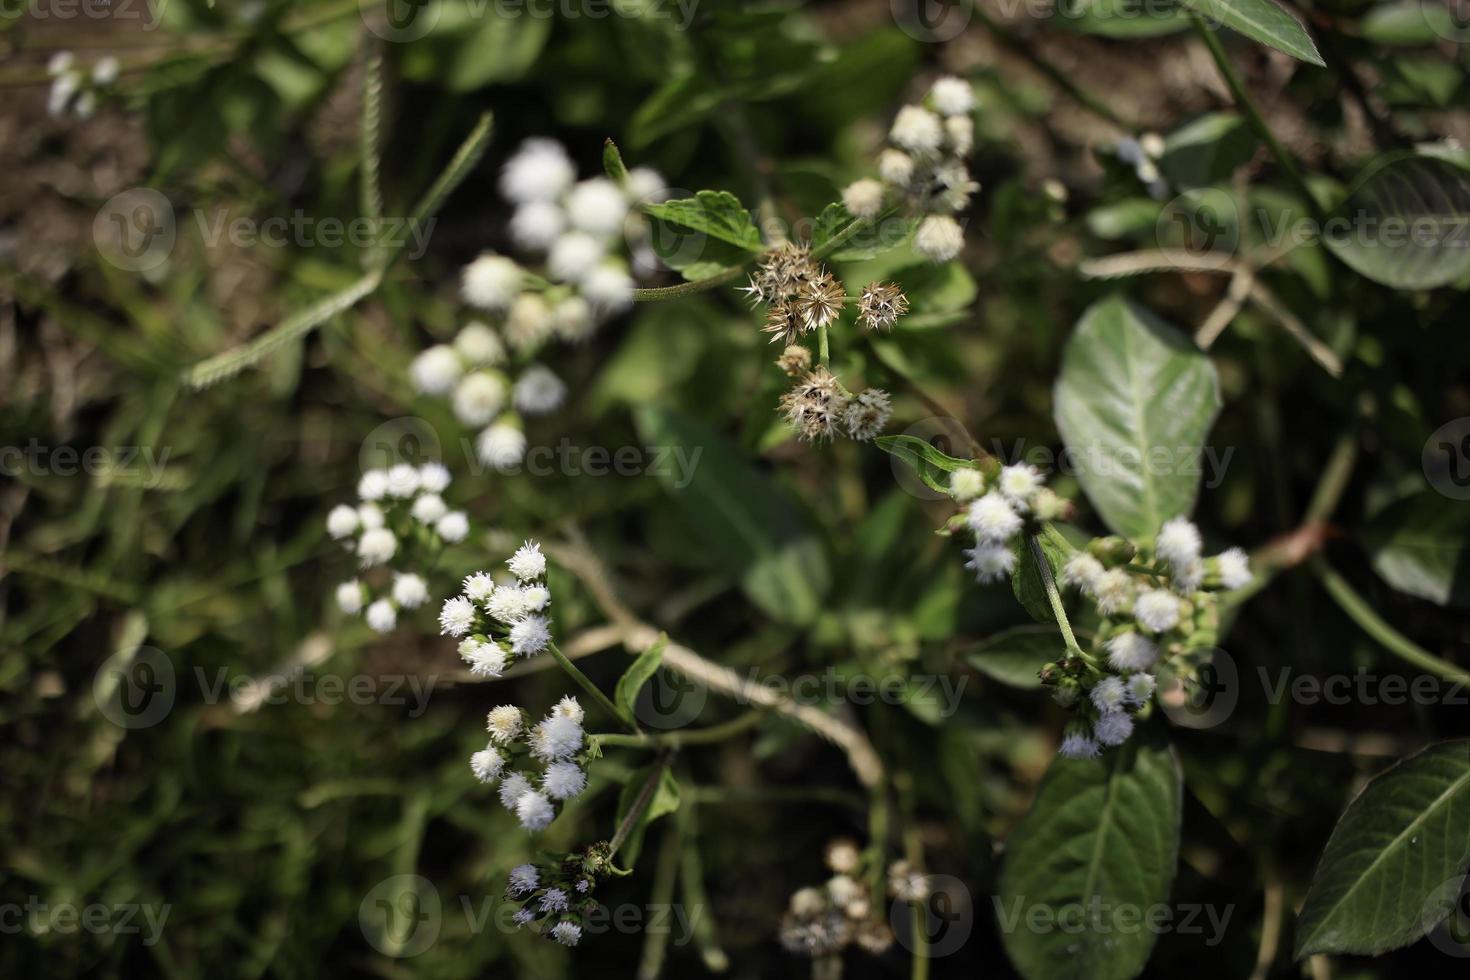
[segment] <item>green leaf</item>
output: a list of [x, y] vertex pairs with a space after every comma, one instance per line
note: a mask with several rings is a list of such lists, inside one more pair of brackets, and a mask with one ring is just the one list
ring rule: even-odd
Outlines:
[[623, 714], [624, 719], [630, 722], [635, 722], [634, 709], [639, 692], [645, 683], [657, 672], [668, 640], [666, 635], [660, 634], [657, 640], [639, 655], [618, 680], [615, 690], [615, 702]]
[[1300, 22], [1271, 0], [1179, 0], [1183, 5], [1195, 11], [1213, 26], [1219, 24], [1234, 30], [1252, 39], [1282, 51], [1302, 61], [1321, 67], [1326, 67], [1310, 36]]
[[1470, 607], [1470, 507], [1427, 490], [1391, 504], [1372, 518], [1364, 533], [1375, 571], [1397, 590], [1446, 606]]
[[1116, 240], [1143, 233], [1156, 234], [1163, 205], [1149, 198], [1129, 198], [1113, 204], [1103, 205], [1089, 210], [1086, 219], [1088, 230], [1097, 237], [1108, 240]]
[[436, 82], [452, 92], [469, 92], [494, 83], [512, 82], [522, 78], [536, 61], [551, 34], [552, 18], [532, 17], [477, 16], [468, 5], [439, 0], [432, 11], [423, 11], [420, 16], [432, 19], [433, 30], [418, 42], [404, 45], [399, 68], [404, 78], [418, 82]]
[[1321, 953], [1377, 954], [1409, 944], [1436, 926], [1452, 909], [1434, 897], [1442, 884], [1463, 874], [1470, 865], [1470, 739], [1433, 744], [1373, 779], [1346, 809], [1327, 844], [1298, 921], [1296, 958]]
[[1200, 481], [1200, 454], [1220, 405], [1218, 377], [1212, 362], [1175, 328], [1128, 300], [1114, 296], [1094, 304], [1083, 315], [1067, 345], [1054, 395], [1055, 417], [1064, 442], [1078, 464], [1078, 479], [1100, 516], [1114, 532], [1135, 539], [1150, 539], [1167, 519], [1192, 512]]
[[[1157, 936], [1154, 930], [1137, 927], [1137, 912], [1168, 901], [1176, 866], [1181, 816], [1181, 774], [1172, 749], [1155, 730], [1145, 728], [1123, 745], [1094, 760], [1055, 759], [1030, 809], [1009, 840], [995, 903], [1006, 951], [1022, 975], [1030, 980], [1125, 980], [1141, 973]], [[1121, 918], [1131, 911], [1135, 916], [1131, 930]]]
[[1448, 5], [1428, 4], [1413, 0], [1404, 2], [1375, 6], [1366, 11], [1357, 24], [1364, 40], [1376, 45], [1393, 46], [1433, 46], [1446, 39], [1461, 41], [1457, 35], [1460, 30]]
[[1338, 258], [1366, 278], [1399, 289], [1427, 289], [1448, 285], [1470, 274], [1470, 172], [1442, 159], [1402, 155], [1386, 162], [1361, 179], [1324, 225], [1323, 241]]
[[[1042, 623], [1055, 623], [1056, 621], [1039, 569], [1029, 546], [1029, 537], [1020, 534], [1011, 545], [1017, 559], [1010, 579], [1015, 597], [1035, 620]], [[1076, 550], [1058, 531], [1037, 536], [1037, 540], [1052, 572], [1053, 581], [1057, 582], [1063, 566]]]
[[662, 775], [656, 788], [654, 797], [634, 825], [616, 856], [616, 860], [625, 868], [633, 867], [641, 850], [643, 838], [648, 825], [660, 817], [674, 812], [679, 808], [681, 801], [679, 784], [667, 767], [657, 763], [636, 771], [628, 777], [620, 793], [615, 825], [621, 827], [656, 768], [662, 767]]
[[645, 210], [648, 214], [661, 220], [694, 230], [753, 252], [760, 252], [764, 248], [759, 232], [752, 219], [750, 211], [731, 193], [724, 191], [701, 190], [693, 197], [646, 205]]
[[608, 177], [621, 186], [627, 181], [627, 170], [617, 145], [611, 138], [606, 138], [604, 145], [602, 161], [604, 169]]
[[983, 674], [1012, 687], [1029, 690], [1041, 687], [1039, 671], [1045, 664], [1055, 661], [1066, 654], [1065, 646], [1059, 633], [1054, 627], [1026, 625], [1011, 628], [988, 638], [964, 654], [964, 661]]
[[1178, 188], [1195, 188], [1209, 186], [1226, 179], [1240, 166], [1250, 161], [1258, 148], [1257, 139], [1240, 116], [1229, 113], [1211, 113], [1202, 116], [1169, 134], [1159, 165], [1164, 175]]
[[943, 453], [921, 438], [909, 435], [878, 436], [874, 441], [875, 446], [901, 459], [913, 468], [926, 485], [941, 493], [948, 494], [948, 477], [944, 475], [961, 468], [977, 468], [974, 462], [955, 458]]
[[660, 475], [673, 498], [684, 509], [718, 560], [736, 576], [752, 601], [774, 619], [804, 625], [816, 619], [832, 579], [824, 547], [789, 498], [765, 476], [744, 462], [735, 446], [717, 432], [685, 413], [658, 406], [644, 406], [635, 414], [644, 443], [666, 452], [682, 453], [687, 467], [662, 466]]

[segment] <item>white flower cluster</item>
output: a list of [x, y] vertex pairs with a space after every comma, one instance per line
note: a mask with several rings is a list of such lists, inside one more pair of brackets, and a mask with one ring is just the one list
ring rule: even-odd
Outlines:
[[825, 852], [827, 867], [835, 873], [822, 887], [803, 888], [792, 894], [787, 911], [782, 919], [779, 937], [783, 946], [792, 954], [820, 958], [837, 955], [851, 943], [876, 956], [886, 953], [895, 938], [869, 886], [871, 876], [865, 873], [863, 857], [855, 842], [843, 837], [830, 843]]
[[1218, 591], [1245, 587], [1252, 579], [1246, 554], [1237, 547], [1205, 559], [1199, 529], [1184, 517], [1166, 521], [1149, 548], [1137, 549], [1118, 539], [1100, 539], [1068, 559], [1061, 576], [1063, 586], [1076, 589], [1095, 606], [1103, 620], [1097, 634], [1106, 660], [1085, 679], [1065, 679], [1057, 694], [1087, 717], [1073, 722], [1062, 742], [1061, 755], [1073, 758], [1094, 758], [1103, 748], [1123, 744], [1134, 730], [1133, 714], [1148, 704], [1157, 684], [1152, 672], [1159, 660], [1180, 658], [1213, 645], [1218, 627]]
[[878, 157], [879, 180], [865, 178], [852, 183], [843, 192], [844, 207], [857, 218], [875, 218], [888, 203], [901, 203], [908, 211], [924, 216], [914, 236], [915, 247], [929, 260], [942, 263], [957, 256], [963, 245], [963, 229], [953, 215], [965, 209], [979, 186], [972, 178], [965, 161], [973, 151], [975, 94], [969, 82], [948, 75], [935, 82], [922, 104], [905, 106], [897, 113], [888, 135], [889, 147]]
[[949, 492], [956, 501], [965, 506], [964, 524], [975, 536], [975, 547], [964, 550], [966, 568], [972, 570], [981, 584], [990, 584], [1008, 578], [1014, 569], [1017, 558], [1016, 540], [1029, 515], [1041, 520], [1055, 519], [1068, 504], [1045, 486], [1044, 478], [1038, 469], [1030, 464], [1019, 463], [1002, 467], [991, 481], [978, 468], [958, 468], [951, 473]]
[[597, 856], [607, 845], [596, 845], [578, 854], [566, 854], [541, 865], [523, 864], [512, 869], [509, 873], [505, 892], [507, 899], [521, 906], [511, 917], [515, 926], [535, 926], [542, 935], [564, 946], [577, 946], [583, 935], [582, 918], [597, 907], [593, 897], [599, 869], [606, 866], [606, 859]]
[[534, 137], [525, 141], [505, 165], [499, 182], [503, 195], [517, 207], [510, 225], [512, 238], [524, 251], [544, 258], [544, 269], [534, 273], [509, 257], [487, 252], [473, 260], [462, 270], [460, 294], [466, 303], [499, 326], [477, 320], [462, 328], [452, 344], [438, 344], [423, 351], [409, 368], [412, 381], [419, 393], [449, 398], [456, 417], [468, 427], [480, 429], [475, 452], [485, 464], [504, 471], [519, 465], [526, 451], [523, 417], [555, 411], [566, 398], [567, 386], [550, 370], [532, 359], [549, 340], [580, 341], [589, 336], [602, 321], [627, 309], [632, 304], [634, 281], [620, 252], [627, 242], [639, 272], [652, 272], [657, 264], [647, 240], [648, 227], [634, 207], [661, 194], [665, 185], [657, 173], [644, 167], [630, 172], [623, 187], [603, 176], [577, 181], [576, 168], [559, 142]]
[[498, 678], [513, 657], [532, 657], [542, 652], [551, 644], [550, 621], [546, 611], [553, 598], [545, 582], [546, 560], [537, 543], [528, 540], [505, 562], [512, 578], [497, 583], [488, 572], [476, 572], [464, 578], [461, 594], [446, 599], [441, 608], [439, 620], [442, 635], [462, 637], [458, 653], [475, 675]]
[[1144, 133], [1138, 140], [1124, 138], [1116, 144], [1114, 151], [1120, 162], [1133, 167], [1138, 180], [1146, 186], [1150, 196], [1158, 200], [1164, 200], [1169, 194], [1169, 185], [1158, 170], [1157, 161], [1163, 156], [1165, 149], [1164, 140], [1156, 133]]
[[[568, 696], [562, 699], [545, 718], [533, 727], [527, 725], [520, 708], [510, 705], [495, 707], [487, 716], [488, 742], [485, 748], [471, 755], [470, 765], [475, 778], [488, 785], [500, 781], [499, 798], [503, 806], [516, 816], [526, 831], [541, 831], [555, 819], [555, 804], [574, 798], [586, 788], [586, 774], [581, 764], [584, 760], [583, 708], [574, 697]], [[534, 778], [512, 768], [512, 757], [522, 753], [543, 765], [543, 770]]]
[[55, 117], [72, 111], [78, 118], [87, 119], [95, 112], [99, 95], [115, 83], [119, 74], [118, 58], [107, 56], [99, 59], [93, 64], [90, 74], [85, 73], [75, 65], [75, 59], [71, 51], [58, 51], [48, 60], [47, 71], [53, 82], [48, 97], [48, 113]]
[[[405, 464], [364, 472], [357, 486], [358, 506], [338, 505], [329, 512], [326, 523], [328, 534], [356, 553], [363, 576], [340, 583], [336, 591], [336, 602], [345, 614], [363, 614], [370, 628], [384, 634], [395, 628], [399, 611], [415, 609], [429, 600], [428, 585], [422, 574], [432, 557], [446, 544], [464, 540], [470, 528], [464, 512], [449, 510], [442, 495], [451, 482], [448, 469], [437, 462], [417, 467]], [[377, 599], [371, 579], [380, 579], [384, 589]], [[389, 567], [395, 561], [402, 571]], [[383, 567], [392, 578], [384, 576]]]

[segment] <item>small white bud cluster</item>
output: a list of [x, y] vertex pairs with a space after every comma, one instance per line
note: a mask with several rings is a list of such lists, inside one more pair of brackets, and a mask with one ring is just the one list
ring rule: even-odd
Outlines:
[[981, 584], [991, 584], [1008, 578], [1015, 568], [1017, 552], [1015, 543], [1028, 517], [1033, 515], [1039, 520], [1050, 520], [1060, 515], [1068, 505], [1047, 488], [1041, 472], [1031, 464], [1018, 463], [1002, 467], [990, 481], [979, 469], [971, 467], [958, 468], [951, 473], [949, 487], [951, 497], [964, 506], [964, 524], [975, 536], [975, 546], [962, 552], [967, 556], [965, 567], [973, 571]]
[[843, 190], [843, 205], [857, 218], [875, 218], [889, 201], [900, 204], [910, 213], [923, 216], [913, 238], [916, 249], [933, 262], [945, 262], [958, 255], [963, 246], [963, 229], [953, 215], [966, 209], [972, 196], [980, 187], [972, 178], [966, 162], [974, 147], [974, 90], [967, 81], [948, 75], [935, 82], [922, 104], [905, 106], [896, 114], [888, 135], [889, 146], [878, 158], [880, 181], [864, 177]]
[[1114, 152], [1119, 161], [1134, 168], [1138, 180], [1145, 185], [1150, 196], [1157, 200], [1164, 200], [1169, 196], [1170, 190], [1168, 182], [1160, 173], [1156, 162], [1163, 156], [1165, 149], [1164, 139], [1156, 133], [1148, 132], [1136, 139], [1124, 138], [1115, 145]]
[[48, 60], [47, 71], [52, 80], [47, 109], [51, 116], [58, 117], [70, 112], [80, 119], [88, 119], [95, 113], [99, 98], [116, 83], [120, 69], [118, 59], [110, 55], [96, 60], [89, 74], [77, 67], [71, 51], [58, 51]]
[[461, 593], [446, 600], [441, 608], [439, 620], [442, 635], [461, 637], [459, 653], [472, 672], [479, 676], [500, 677], [508, 661], [516, 657], [531, 657], [544, 652], [551, 643], [550, 620], [547, 612], [552, 596], [545, 582], [546, 562], [538, 543], [527, 541], [505, 562], [513, 579], [497, 583], [488, 572], [475, 572], [464, 579]]
[[1059, 577], [1064, 588], [1075, 589], [1094, 604], [1103, 621], [1098, 631], [1100, 663], [1083, 677], [1064, 678], [1058, 692], [1082, 717], [1070, 724], [1059, 753], [1068, 758], [1093, 758], [1104, 748], [1123, 744], [1134, 730], [1133, 714], [1148, 704], [1157, 684], [1153, 671], [1162, 659], [1181, 662], [1191, 653], [1214, 645], [1218, 623], [1218, 592], [1246, 586], [1252, 580], [1245, 553], [1236, 547], [1212, 558], [1202, 558], [1202, 537], [1196, 525], [1178, 516], [1164, 523], [1150, 548], [1139, 549], [1119, 539], [1098, 539], [1068, 560]]
[[460, 292], [464, 302], [497, 323], [470, 322], [450, 344], [438, 344], [423, 351], [410, 366], [410, 378], [419, 393], [449, 398], [457, 419], [480, 432], [474, 445], [482, 462], [500, 471], [513, 470], [524, 458], [527, 446], [523, 417], [555, 412], [565, 400], [568, 387], [551, 370], [533, 360], [541, 348], [552, 339], [574, 342], [587, 339], [600, 323], [632, 306], [634, 281], [621, 254], [626, 244], [639, 273], [655, 272], [657, 264], [648, 241], [650, 228], [635, 206], [663, 194], [663, 178], [648, 168], [632, 170], [622, 186], [603, 176], [577, 182], [576, 168], [560, 143], [544, 138], [527, 139], [501, 170], [500, 190], [517, 208], [509, 226], [518, 247], [545, 260], [536, 274], [508, 256], [485, 252], [462, 269]]
[[341, 611], [353, 615], [362, 614], [371, 629], [384, 634], [396, 628], [399, 611], [416, 609], [429, 599], [426, 575], [429, 556], [448, 543], [456, 543], [468, 535], [468, 519], [462, 511], [450, 511], [442, 498], [450, 483], [449, 470], [438, 462], [416, 467], [406, 463], [364, 472], [357, 485], [358, 506], [339, 504], [328, 513], [326, 524], [328, 534], [356, 554], [363, 575], [339, 584], [335, 597]]
[[803, 888], [792, 894], [780, 927], [779, 937], [783, 946], [792, 954], [816, 958], [835, 956], [849, 945], [855, 945], [874, 956], [883, 955], [893, 943], [894, 935], [884, 916], [885, 911], [870, 890], [871, 875], [865, 873], [865, 856], [853, 841], [843, 838], [830, 843], [826, 850], [826, 864], [835, 874], [820, 887]]
[[507, 899], [521, 906], [512, 916], [514, 926], [533, 926], [539, 934], [564, 946], [577, 946], [582, 938], [584, 917], [597, 908], [593, 896], [599, 871], [606, 864], [595, 857], [597, 846], [580, 852], [559, 855], [540, 865], [523, 864], [512, 869], [508, 876], [505, 894]]
[[[488, 741], [485, 748], [471, 755], [470, 768], [476, 779], [487, 785], [500, 781], [498, 794], [501, 804], [515, 816], [526, 830], [536, 832], [548, 826], [556, 816], [556, 804], [576, 797], [586, 789], [584, 715], [582, 707], [574, 697], [568, 696], [562, 699], [545, 718], [534, 726], [528, 726], [520, 709], [511, 705], [496, 706], [487, 716]], [[542, 767], [540, 772], [514, 769], [513, 759], [539, 762]]]

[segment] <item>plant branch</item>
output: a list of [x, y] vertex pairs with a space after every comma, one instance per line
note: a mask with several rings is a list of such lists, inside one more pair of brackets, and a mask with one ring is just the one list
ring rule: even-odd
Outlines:
[[592, 680], [585, 675], [559, 648], [555, 643], [551, 643], [548, 648], [554, 659], [571, 678], [588, 693], [599, 706], [635, 735], [642, 736], [641, 731], [635, 722], [630, 722]]
[[1041, 548], [1038, 538], [1035, 534], [1028, 534], [1028, 542], [1030, 553], [1038, 569], [1051, 609], [1060, 629], [1068, 651], [1092, 666], [1097, 666], [1095, 659], [1081, 649], [1072, 630], [1062, 602], [1059, 590], [1055, 582], [1050, 565]]
[[1268, 126], [1259, 108], [1232, 64], [1220, 40], [1199, 15], [1191, 12], [1190, 16], [1196, 30], [1219, 69], [1236, 102], [1251, 125], [1303, 198], [1306, 205], [1317, 215], [1321, 209], [1293, 159]]
[[633, 297], [636, 302], [656, 301], [681, 297], [711, 290], [734, 280], [746, 271], [755, 260], [740, 266], [725, 267], [722, 271], [711, 276], [667, 287], [654, 287], [634, 288]]
[[664, 758], [657, 764], [645, 782], [633, 804], [617, 828], [613, 837], [609, 843], [609, 854], [614, 856], [626, 841], [653, 800], [669, 764], [668, 758]]
[[1312, 569], [1325, 589], [1343, 611], [1369, 635], [1392, 653], [1409, 663], [1440, 678], [1464, 684], [1470, 682], [1470, 672], [1435, 656], [1400, 633], [1378, 615], [1344, 578], [1319, 557], [1312, 562]]

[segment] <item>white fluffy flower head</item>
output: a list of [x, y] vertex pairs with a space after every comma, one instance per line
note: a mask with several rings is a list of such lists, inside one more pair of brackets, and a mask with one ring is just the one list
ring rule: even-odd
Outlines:
[[1164, 523], [1156, 538], [1155, 551], [1158, 557], [1173, 566], [1176, 571], [1185, 569], [1200, 558], [1202, 546], [1201, 536], [1197, 527], [1185, 518], [1175, 517]]
[[493, 742], [507, 744], [519, 735], [523, 727], [524, 719], [520, 709], [512, 704], [494, 707], [487, 715], [487, 729]]
[[357, 510], [349, 505], [339, 504], [329, 512], [327, 520], [327, 529], [330, 536], [335, 539], [342, 539], [353, 535], [358, 529], [360, 521]]
[[527, 367], [515, 383], [512, 396], [513, 404], [518, 411], [528, 415], [542, 414], [556, 410], [565, 399], [568, 387], [549, 369], [537, 363]]
[[547, 768], [543, 777], [543, 791], [551, 798], [557, 800], [568, 800], [578, 795], [586, 788], [586, 776], [583, 770], [573, 762], [564, 761], [551, 763]]
[[500, 775], [504, 767], [505, 759], [499, 751], [491, 745], [473, 754], [470, 761], [471, 767], [475, 776], [480, 782], [488, 784], [494, 782]]
[[489, 371], [480, 370], [465, 376], [455, 388], [452, 399], [452, 408], [457, 419], [465, 425], [476, 427], [483, 426], [496, 417], [505, 401], [506, 389], [505, 382], [499, 374]]
[[552, 201], [564, 194], [576, 178], [576, 170], [561, 144], [546, 138], [526, 139], [506, 163], [502, 171], [499, 184], [502, 195], [513, 203], [521, 204], [534, 201]]
[[1217, 556], [1216, 561], [1221, 582], [1226, 589], [1239, 589], [1253, 581], [1247, 554], [1241, 548], [1231, 548]]
[[974, 571], [978, 582], [982, 584], [990, 584], [1008, 578], [1014, 569], [1016, 559], [1014, 553], [1008, 545], [979, 543], [974, 549], [965, 549], [964, 554], [969, 557], [964, 566]]
[[962, 249], [964, 241], [962, 228], [954, 218], [948, 215], [932, 214], [923, 220], [915, 234], [914, 243], [919, 252], [932, 262], [943, 262], [955, 258]]
[[517, 816], [525, 830], [535, 832], [543, 829], [551, 823], [555, 817], [555, 811], [549, 800], [541, 792], [529, 791], [522, 794], [517, 800], [515, 806]]
[[428, 587], [424, 579], [420, 575], [408, 573], [409, 574], [395, 574], [392, 590], [393, 599], [402, 609], [413, 609], [419, 607], [428, 600]]
[[425, 349], [412, 362], [409, 369], [410, 379], [416, 390], [423, 394], [439, 396], [446, 394], [453, 388], [463, 372], [463, 366], [459, 355], [451, 346], [440, 344]]
[[944, 116], [966, 115], [974, 109], [975, 99], [973, 87], [965, 80], [952, 76], [945, 76], [936, 81], [930, 91], [930, 97], [935, 109]]
[[1090, 696], [1093, 703], [1101, 715], [1123, 710], [1126, 704], [1126, 691], [1122, 679], [1116, 676], [1110, 675], [1103, 678], [1091, 689]]
[[939, 150], [943, 137], [943, 128], [938, 116], [919, 106], [910, 105], [899, 110], [890, 129], [889, 137], [894, 144], [912, 153], [920, 155], [933, 155]]
[[385, 528], [375, 528], [365, 532], [359, 540], [357, 551], [361, 567], [367, 568], [382, 564], [392, 559], [397, 549], [397, 541], [392, 532]]
[[379, 599], [368, 606], [365, 612], [365, 619], [370, 628], [379, 633], [385, 633], [390, 632], [395, 628], [397, 613], [393, 603], [387, 599]]
[[1004, 497], [995, 490], [970, 503], [967, 513], [968, 524], [982, 542], [996, 544], [1003, 543], [1020, 531], [1023, 521]]
[[461, 596], [456, 596], [444, 601], [439, 618], [442, 635], [462, 636], [473, 627], [475, 619], [475, 610], [469, 600]]
[[1109, 656], [1108, 663], [1115, 670], [1126, 673], [1144, 670], [1151, 666], [1158, 658], [1159, 652], [1157, 645], [1139, 633], [1130, 631], [1115, 636], [1105, 644]]
[[610, 237], [621, 233], [627, 213], [627, 202], [621, 189], [606, 177], [597, 177], [580, 182], [572, 188], [565, 201], [568, 216], [572, 226], [597, 236]]
[[535, 656], [545, 650], [551, 641], [549, 626], [545, 618], [532, 614], [514, 623], [508, 633], [514, 655], [525, 657]]
[[500, 471], [508, 471], [518, 466], [525, 456], [527, 442], [524, 433], [519, 427], [506, 422], [498, 422], [483, 430], [476, 441], [476, 452], [481, 461]]
[[513, 260], [493, 253], [487, 253], [478, 257], [463, 269], [461, 283], [461, 296], [471, 305], [490, 311], [505, 311], [520, 291], [524, 282], [524, 272]]
[[1180, 617], [1179, 598], [1171, 592], [1160, 589], [1150, 589], [1141, 593], [1134, 602], [1133, 615], [1140, 625], [1152, 632], [1165, 632], [1174, 628], [1179, 622]]
[[516, 578], [524, 582], [541, 578], [546, 572], [546, 560], [538, 542], [528, 540], [506, 561], [507, 567]]
[[876, 216], [882, 208], [884, 197], [884, 187], [879, 181], [865, 177], [850, 184], [842, 192], [843, 205], [849, 213], [858, 218], [871, 218]]
[[962, 467], [952, 472], [949, 481], [950, 494], [957, 502], [966, 503], [979, 497], [985, 491], [985, 482], [984, 475], [977, 469], [969, 467]]
[[456, 543], [462, 540], [467, 536], [469, 528], [467, 516], [461, 511], [453, 511], [443, 515], [435, 524], [435, 531], [445, 542]]

